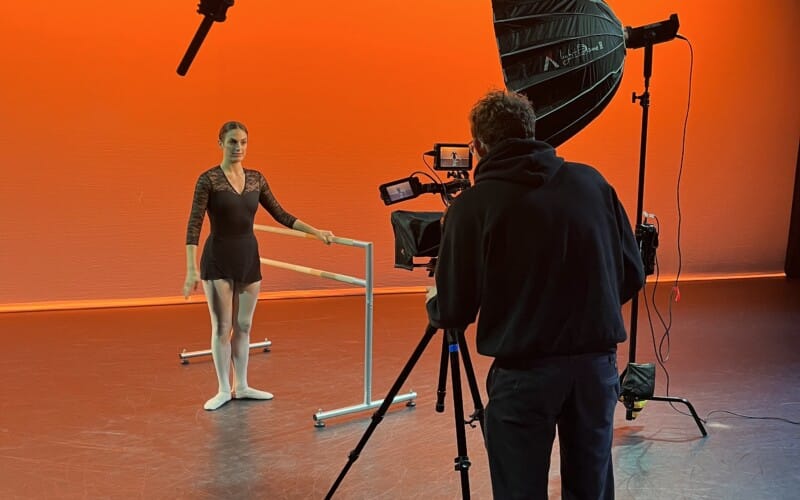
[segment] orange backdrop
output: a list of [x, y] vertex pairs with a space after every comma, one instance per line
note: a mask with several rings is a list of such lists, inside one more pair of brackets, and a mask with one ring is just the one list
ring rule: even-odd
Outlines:
[[[185, 272], [184, 237], [194, 181], [199, 173], [220, 161], [215, 134], [222, 121], [243, 120], [251, 130], [247, 167], [263, 170], [282, 204], [305, 221], [343, 236], [375, 242], [375, 284], [379, 287], [429, 284], [425, 273], [393, 269], [392, 209], [441, 210], [435, 195], [397, 206], [385, 207], [378, 198], [377, 186], [422, 168], [421, 154], [437, 142], [468, 141], [467, 109], [485, 90], [502, 85], [489, 0], [239, 1], [229, 10], [227, 22], [214, 25], [185, 79], [174, 71], [201, 19], [194, 0], [149, 3], [90, 0], [17, 2], [0, 20], [3, 181], [0, 185], [0, 304], [59, 301], [172, 297], [179, 295]], [[781, 271], [784, 261], [800, 122], [800, 74], [791, 50], [800, 16], [797, 0], [774, 0], [762, 2], [610, 2], [623, 24], [639, 26], [679, 13], [682, 33], [693, 41], [696, 58], [681, 197], [683, 272], [691, 276]], [[662, 220], [660, 260], [665, 275], [677, 272], [676, 187], [688, 86], [689, 52], [686, 43], [677, 40], [655, 48], [645, 206]], [[641, 107], [630, 102], [630, 93], [642, 91], [642, 50], [628, 53], [623, 82], [615, 100], [597, 120], [558, 150], [565, 157], [594, 164], [614, 183], [632, 216], [635, 206]], [[349, 247], [326, 248], [316, 242], [268, 235], [261, 238], [263, 256], [350, 274], [363, 274], [363, 251]], [[344, 285], [266, 268], [264, 289], [274, 291], [334, 287]], [[260, 213], [256, 222], [271, 223], [267, 214]]]

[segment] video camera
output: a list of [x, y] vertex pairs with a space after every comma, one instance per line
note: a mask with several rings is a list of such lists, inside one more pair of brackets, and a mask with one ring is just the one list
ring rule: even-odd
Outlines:
[[[386, 206], [413, 199], [424, 193], [439, 194], [445, 206], [449, 205], [458, 193], [470, 187], [469, 172], [472, 168], [473, 158], [470, 144], [452, 143], [435, 143], [433, 149], [423, 154], [434, 158], [433, 171], [446, 171], [451, 181], [443, 182], [424, 172], [416, 172], [408, 177], [379, 185], [380, 196]], [[396, 210], [390, 215], [395, 238], [395, 267], [412, 270], [416, 267], [427, 267], [429, 276], [433, 276], [441, 235], [441, 222], [444, 212], [417, 212]], [[416, 264], [412, 261], [414, 257], [432, 257], [426, 264]], [[424, 184], [415, 175], [425, 175], [434, 182]]]

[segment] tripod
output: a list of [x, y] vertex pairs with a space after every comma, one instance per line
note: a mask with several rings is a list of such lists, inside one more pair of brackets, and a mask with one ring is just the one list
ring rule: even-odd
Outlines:
[[[637, 224], [635, 234], [642, 256], [646, 275], [654, 274], [655, 248], [657, 244], [657, 237], [652, 226], [647, 223], [643, 215], [643, 202], [648, 121], [650, 100], [649, 81], [652, 74], [653, 43], [647, 43], [644, 47], [644, 92], [637, 96], [634, 91], [632, 99], [634, 103], [638, 100], [642, 108], [642, 118], [640, 152], [637, 205], [637, 217], [642, 217], [641, 222]], [[683, 404], [687, 406], [702, 435], [707, 437], [707, 432], [691, 403], [687, 399], [678, 397], [659, 397], [650, 395], [634, 394], [623, 390], [623, 399], [626, 409], [626, 420], [633, 420], [635, 410], [634, 405], [635, 401], [649, 400]], [[635, 364], [639, 293], [631, 300], [631, 319], [629, 349], [629, 368]]]
[[[467, 455], [465, 424], [474, 427], [473, 422], [478, 419], [483, 432], [483, 408], [463, 330], [445, 329], [443, 338], [437, 394], [436, 412], [444, 412], [444, 403], [447, 367], [450, 363], [458, 456], [454, 459], [455, 471], [460, 472], [462, 498], [466, 500], [470, 498], [469, 478], [468, 473], [471, 464]], [[347, 462], [325, 497], [330, 500], [340, 484], [382, 419], [389, 407], [432, 338], [438, 330], [429, 324], [422, 338], [378, 409], [371, 418], [372, 421], [354, 449], [349, 453]], [[459, 351], [463, 359], [464, 369], [475, 406], [475, 411], [466, 422], [464, 418], [459, 357]]]

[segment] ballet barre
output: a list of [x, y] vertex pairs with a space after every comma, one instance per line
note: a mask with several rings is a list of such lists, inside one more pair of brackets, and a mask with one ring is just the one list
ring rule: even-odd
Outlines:
[[[189, 363], [188, 359], [190, 358], [211, 355], [211, 350], [187, 351], [184, 349], [179, 354], [179, 359], [181, 360], [181, 364], [187, 364]], [[251, 343], [248, 348], [252, 349], [263, 348], [263, 352], [269, 352], [272, 344], [270, 340], [266, 339], [262, 342]]]
[[[260, 258], [263, 264], [314, 276], [334, 280], [365, 288], [365, 329], [363, 403], [327, 411], [318, 410], [313, 416], [314, 426], [320, 428], [325, 426], [325, 420], [350, 414], [376, 409], [383, 404], [383, 400], [372, 401], [373, 341], [373, 246], [372, 242], [366, 242], [340, 237], [333, 237], [331, 242], [342, 245], [363, 248], [365, 252], [365, 278], [360, 278], [264, 258]], [[254, 224], [254, 230], [290, 236], [317, 239], [312, 235], [292, 229]], [[393, 399], [392, 404], [405, 402], [407, 406], [414, 406], [417, 394], [413, 391], [398, 395]]]

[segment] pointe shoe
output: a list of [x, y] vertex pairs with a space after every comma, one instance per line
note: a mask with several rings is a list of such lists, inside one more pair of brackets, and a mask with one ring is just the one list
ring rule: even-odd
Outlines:
[[233, 395], [234, 399], [243, 399], [266, 400], [271, 400], [275, 396], [271, 393], [263, 391], [249, 387], [241, 389], [236, 389]]
[[230, 392], [218, 392], [215, 396], [208, 400], [204, 405], [204, 409], [208, 411], [212, 411], [219, 408], [231, 400], [232, 396]]

